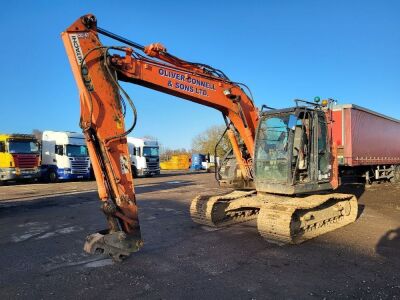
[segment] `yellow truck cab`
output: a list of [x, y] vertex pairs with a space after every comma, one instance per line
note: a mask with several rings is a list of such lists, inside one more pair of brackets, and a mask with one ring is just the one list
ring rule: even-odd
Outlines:
[[0, 182], [24, 179], [32, 180], [38, 178], [40, 175], [40, 161], [39, 144], [37, 140], [33, 135], [23, 134], [0, 134]]

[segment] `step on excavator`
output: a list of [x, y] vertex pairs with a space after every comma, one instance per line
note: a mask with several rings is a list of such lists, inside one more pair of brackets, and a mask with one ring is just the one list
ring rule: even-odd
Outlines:
[[[356, 221], [357, 215], [357, 198], [353, 195], [331, 192], [338, 187], [338, 168], [335, 153], [336, 149], [331, 140], [331, 119], [330, 100], [324, 100], [320, 103], [297, 100], [294, 107], [286, 109], [273, 109], [264, 105], [260, 110], [254, 105], [251, 93], [246, 85], [230, 80], [224, 72], [205, 64], [183, 60], [169, 53], [163, 45], [158, 43], [143, 46], [99, 27], [94, 15], [88, 14], [78, 19], [61, 34], [70, 64], [79, 90], [81, 115], [80, 126], [85, 136], [97, 184], [101, 207], [107, 220], [108, 228], [88, 236], [83, 249], [90, 253], [102, 253], [119, 262], [143, 246], [138, 216], [138, 210], [126, 137], [135, 127], [137, 115], [133, 101], [120, 85], [120, 81], [136, 84], [216, 109], [221, 112], [226, 125], [226, 132], [232, 147], [216, 169], [216, 178], [221, 186], [234, 188], [231, 192], [218, 195], [201, 195], [192, 200], [190, 214], [194, 222], [208, 226], [219, 227], [256, 219], [259, 234], [269, 242], [280, 244], [297, 244]], [[100, 34], [124, 44], [124, 46], [104, 46], [99, 39]], [[125, 121], [128, 102], [134, 116], [132, 124], [126, 129]]]

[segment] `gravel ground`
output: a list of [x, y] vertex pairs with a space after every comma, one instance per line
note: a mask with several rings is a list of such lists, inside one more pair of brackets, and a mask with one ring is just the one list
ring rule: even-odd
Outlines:
[[85, 236], [104, 228], [106, 222], [100, 211], [95, 182], [76, 182], [52, 184], [13, 185], [0, 187], [0, 299], [7, 299], [90, 299], [94, 298], [121, 299], [145, 298], [150, 299], [203, 299], [207, 298], [226, 299], [263, 299], [268, 298], [317, 299], [352, 298], [375, 299], [400, 299], [400, 187], [388, 184], [374, 185], [368, 188], [357, 184], [344, 186], [343, 191], [355, 193], [359, 197], [360, 217], [355, 223], [297, 246], [280, 247], [266, 242], [258, 235], [254, 221], [221, 229], [211, 229], [192, 222], [188, 214], [191, 198], [200, 193], [221, 190], [214, 181], [213, 174], [199, 173], [171, 172], [160, 177], [137, 179], [136, 184], [142, 232], [145, 242], [144, 248], [122, 263], [114, 264], [110, 259], [85, 254], [82, 249]]

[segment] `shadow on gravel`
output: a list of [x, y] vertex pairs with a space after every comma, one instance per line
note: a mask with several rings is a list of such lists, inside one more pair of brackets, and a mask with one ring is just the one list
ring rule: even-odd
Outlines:
[[67, 205], [72, 204], [91, 202], [99, 201], [97, 196], [97, 192], [86, 192], [84, 193], [75, 194], [67, 195], [56, 195], [53, 197], [40, 198], [40, 197], [28, 200], [19, 201], [17, 200], [13, 200], [6, 203], [0, 203], [0, 216], [7, 215], [19, 212], [26, 212], [32, 210], [39, 210], [52, 207], [63, 207]]
[[[18, 199], [5, 203], [0, 203], [0, 215], [4, 213], [10, 213], [10, 211], [21, 210], [40, 209], [45, 207], [60, 206], [77, 203], [82, 203], [92, 201], [99, 201], [97, 196], [97, 192], [92, 192], [91, 192], [67, 195], [56, 195], [53, 197], [48, 197], [42, 198], [38, 197], [31, 200], [18, 201]], [[192, 181], [182, 180], [170, 181], [158, 183], [135, 186], [136, 193], [139, 195], [147, 193], [161, 191], [170, 190], [183, 187], [190, 186], [196, 184]]]
[[344, 183], [339, 187], [337, 191], [340, 193], [352, 194], [356, 196], [358, 200], [364, 193], [365, 191], [365, 184], [357, 183]]
[[357, 219], [361, 217], [360, 216], [363, 214], [365, 207], [365, 205], [363, 204], [358, 204], [358, 206]]
[[182, 187], [194, 185], [195, 184], [193, 181], [181, 180], [178, 181], [161, 182], [160, 183], [148, 184], [139, 185], [135, 186], [135, 191], [136, 191], [138, 195], [151, 192], [168, 190]]
[[376, 252], [380, 255], [385, 257], [389, 259], [399, 259], [400, 247], [400, 226], [399, 228], [391, 230], [390, 230], [383, 235], [376, 246]]
[[22, 180], [14, 181], [0, 182], [0, 186], [19, 186], [24, 185], [41, 184], [45, 184], [52, 185], [56, 183], [57, 184], [61, 184], [65, 183], [65, 184], [73, 182], [78, 183], [82, 182], [86, 182], [95, 181], [94, 178], [92, 179], [79, 179], [65, 180], [61, 180], [53, 183], [45, 180]]
[[173, 176], [190, 175], [194, 175], [207, 173], [204, 171], [200, 171], [194, 172], [187, 170], [181, 170], [183, 171], [179, 171], [167, 173], [160, 172], [162, 173], [154, 177], [169, 177]]
[[[396, 276], [400, 261], [380, 263], [376, 258], [359, 252], [348, 244], [342, 244], [342, 234], [351, 236], [355, 233], [340, 230], [300, 245], [279, 247], [264, 241], [257, 232], [255, 221], [215, 230], [192, 222], [188, 214], [189, 201], [182, 201], [182, 195], [176, 201], [178, 191], [171, 191], [160, 196], [149, 195], [139, 203], [141, 228], [145, 244], [144, 248], [119, 265], [109, 264], [101, 257], [96, 258], [83, 253], [82, 245], [86, 235], [105, 227], [104, 216], [100, 211], [96, 192], [53, 198], [40, 204], [15, 207], [0, 211], [0, 234], [2, 238], [0, 263], [2, 267], [0, 299], [14, 298], [17, 293], [31, 299], [46, 298], [50, 295], [57, 295], [62, 298], [115, 298], [116, 294], [119, 298], [232, 299], [336, 298], [390, 298], [398, 293]], [[393, 233], [389, 232], [380, 249], [391, 248], [390, 257], [394, 257], [397, 248]], [[166, 189], [165, 185], [188, 185], [192, 183], [183, 181], [171, 181], [162, 185], [143, 186], [143, 190], [155, 188]], [[11, 237], [22, 239], [29, 234], [33, 235], [20, 242], [13, 241]], [[66, 232], [67, 228], [82, 228], [76, 231]], [[400, 231], [399, 227], [395, 232], [398, 240]], [[73, 205], [91, 201], [87, 205]], [[46, 224], [49, 228], [39, 229]], [[43, 238], [52, 233], [51, 237]]]

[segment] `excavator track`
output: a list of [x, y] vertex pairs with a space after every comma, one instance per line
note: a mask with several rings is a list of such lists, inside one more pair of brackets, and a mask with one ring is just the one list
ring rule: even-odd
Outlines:
[[261, 207], [258, 216], [257, 224], [259, 232], [263, 238], [270, 242], [282, 245], [285, 244], [298, 244], [313, 238], [342, 227], [355, 221], [358, 213], [358, 206], [356, 197], [353, 195], [334, 193], [336, 194], [317, 195], [307, 196], [303, 198], [279, 197], [270, 197]]
[[256, 218], [259, 210], [259, 204], [253, 200], [253, 196], [257, 191], [234, 191], [228, 194], [209, 196], [198, 196], [192, 200], [190, 208], [190, 214], [193, 221], [200, 224], [213, 227], [221, 227], [248, 221]]

